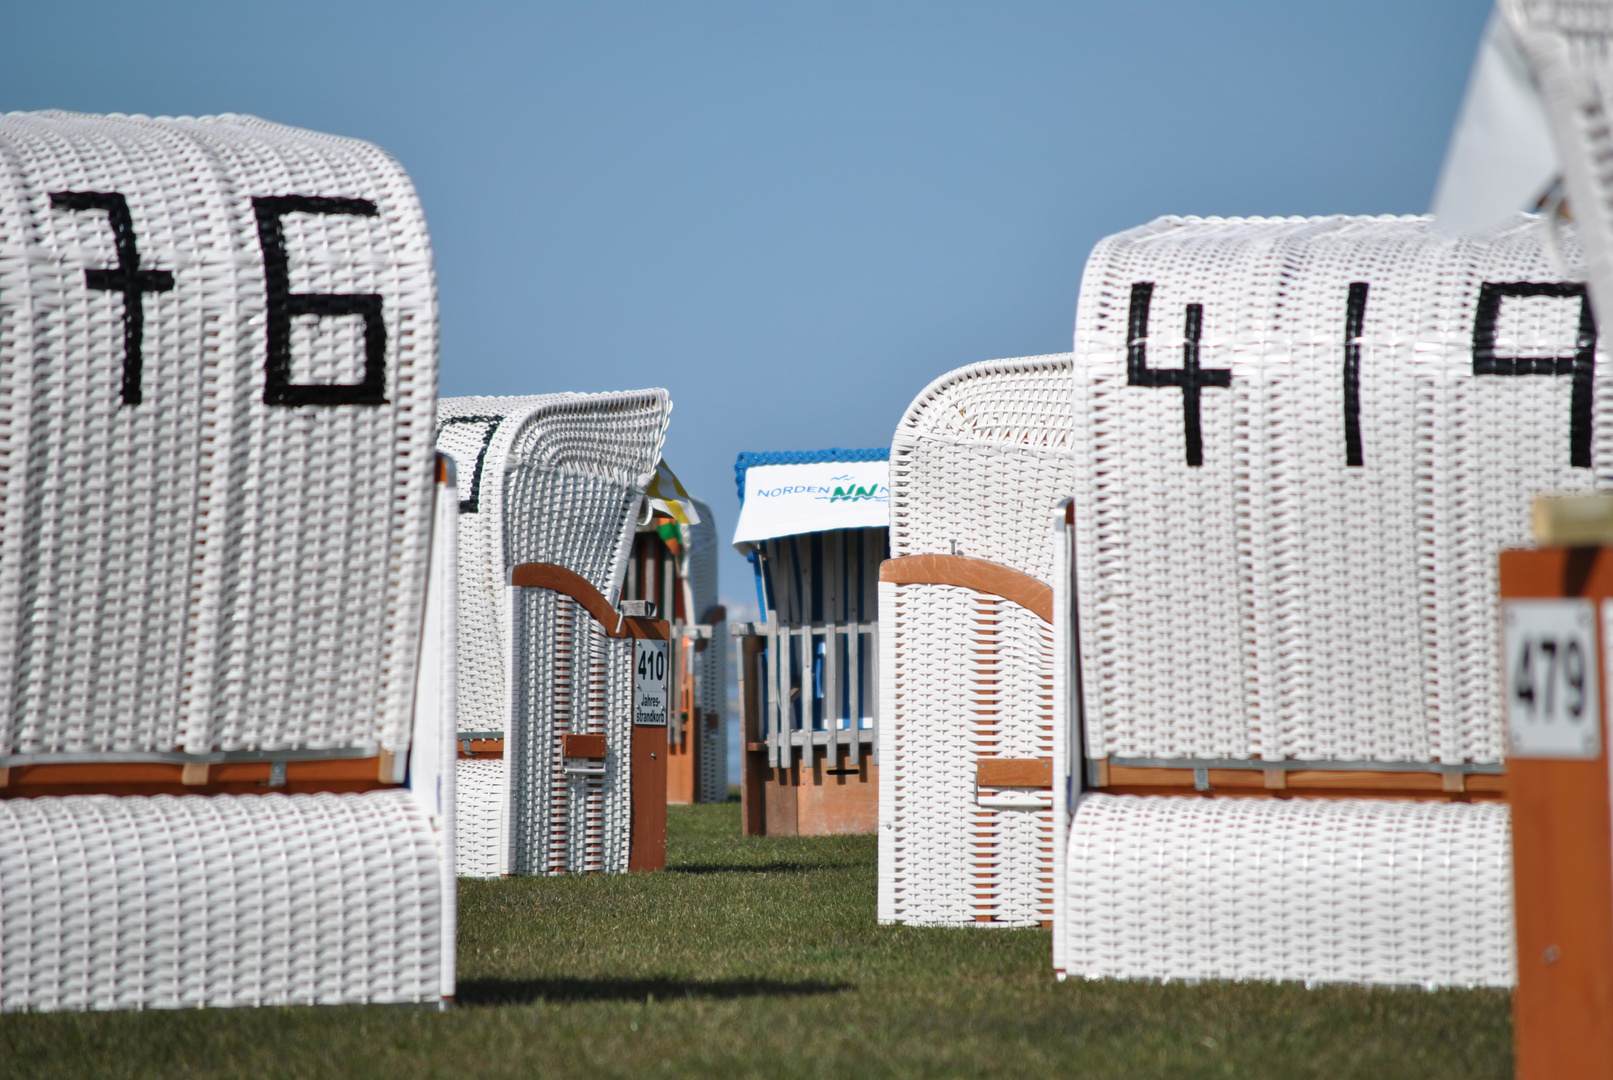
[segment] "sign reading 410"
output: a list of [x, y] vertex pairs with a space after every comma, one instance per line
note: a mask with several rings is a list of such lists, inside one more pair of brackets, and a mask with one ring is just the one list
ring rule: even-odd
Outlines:
[[634, 639], [634, 671], [633, 724], [641, 726], [667, 726], [669, 646], [666, 641]]
[[1597, 673], [1598, 660], [1595, 612], [1592, 601], [1584, 599], [1510, 600], [1503, 602], [1504, 685], [1507, 702], [1510, 754], [1520, 758], [1590, 759], [1601, 753], [1601, 720]]

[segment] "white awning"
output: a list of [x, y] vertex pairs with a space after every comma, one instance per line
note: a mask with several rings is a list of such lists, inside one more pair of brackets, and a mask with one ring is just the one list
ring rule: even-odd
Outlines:
[[889, 461], [867, 462], [826, 462], [751, 466], [745, 472], [745, 494], [733, 542], [737, 546], [781, 536], [848, 528], [889, 527]]

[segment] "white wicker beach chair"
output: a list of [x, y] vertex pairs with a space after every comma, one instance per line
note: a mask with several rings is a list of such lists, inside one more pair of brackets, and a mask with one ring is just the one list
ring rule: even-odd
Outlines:
[[[652, 809], [633, 789], [633, 667], [636, 641], [667, 634], [654, 620], [622, 617], [616, 612], [645, 490], [659, 459], [672, 403], [663, 389], [616, 393], [444, 398], [439, 405], [438, 447], [459, 460], [461, 553], [458, 732], [462, 747], [493, 756], [462, 758], [460, 808], [465, 824], [456, 864], [461, 876], [627, 871], [637, 815]], [[653, 844], [654, 822], [636, 829], [639, 841]], [[664, 823], [664, 788], [657, 820]]]
[[691, 498], [698, 519], [687, 525], [659, 512], [638, 528], [623, 592], [624, 597], [651, 601], [672, 625], [675, 682], [668, 726], [668, 804], [725, 802], [729, 795], [726, 750], [727, 706], [727, 640], [726, 611], [718, 600], [716, 529], [710, 506]]
[[[1508, 985], [1514, 980], [1508, 827], [1500, 786], [1504, 749], [1497, 664], [1497, 553], [1527, 540], [1532, 495], [1594, 486], [1593, 464], [1613, 454], [1613, 424], [1583, 283], [1557, 280], [1542, 244], [1540, 221], [1523, 215], [1488, 235], [1440, 236], [1424, 218], [1162, 219], [1102, 241], [1087, 262], [1076, 327], [1073, 581], [1079, 679], [1068, 679], [1076, 721], [1069, 790], [1087, 789], [1070, 820], [1053, 962], [1062, 973], [1158, 978], [1250, 978], [1428, 985]], [[1067, 603], [1073, 578], [1061, 575], [1059, 604]]]
[[985, 362], [956, 370], [928, 386], [911, 405], [892, 439], [890, 478], [890, 559], [881, 569], [879, 608], [881, 649], [879, 920], [931, 925], [1043, 925], [1053, 918], [1053, 758], [1061, 746], [1054, 729], [1052, 587], [1056, 550], [1046, 521], [1072, 484], [1069, 354]]
[[112, 1009], [353, 1002], [440, 1002], [454, 993], [455, 890], [452, 876], [454, 531], [451, 470], [430, 444], [437, 364], [437, 309], [426, 223], [406, 173], [377, 147], [237, 116], [157, 119], [54, 113], [0, 115], [0, 490], [0, 1010]]

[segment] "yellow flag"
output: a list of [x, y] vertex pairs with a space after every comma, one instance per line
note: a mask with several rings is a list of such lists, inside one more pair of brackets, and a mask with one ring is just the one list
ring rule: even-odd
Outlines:
[[664, 460], [658, 463], [656, 471], [645, 490], [651, 507], [667, 514], [682, 525], [687, 526], [698, 523], [700, 518], [692, 499]]

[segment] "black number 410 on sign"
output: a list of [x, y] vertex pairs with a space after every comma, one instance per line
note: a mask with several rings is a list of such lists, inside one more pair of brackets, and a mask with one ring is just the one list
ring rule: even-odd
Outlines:
[[667, 641], [634, 639], [633, 724], [644, 726], [663, 726], [667, 725], [669, 652]]

